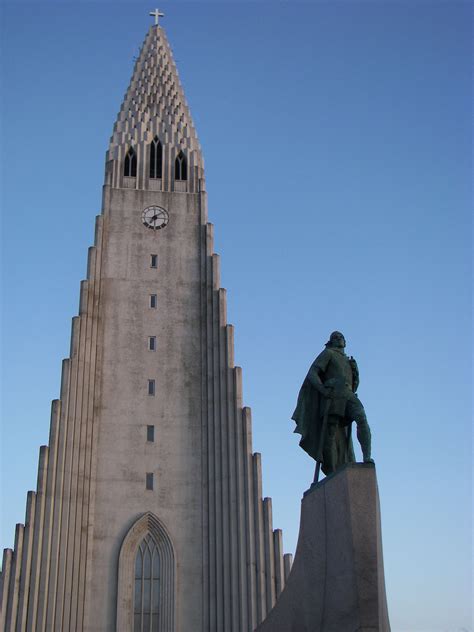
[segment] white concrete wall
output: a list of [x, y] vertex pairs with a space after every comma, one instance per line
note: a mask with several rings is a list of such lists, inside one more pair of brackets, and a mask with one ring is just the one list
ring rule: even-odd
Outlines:
[[[178, 562], [176, 599], [180, 630], [200, 630], [202, 617], [202, 566], [201, 368], [200, 195], [110, 189], [104, 195], [104, 243], [101, 291], [101, 331], [103, 351], [100, 370], [100, 394], [96, 402], [97, 447], [95, 485], [93, 545], [91, 551], [93, 570], [90, 576], [89, 630], [114, 630], [116, 603], [118, 552], [124, 536], [138, 517], [149, 510], [163, 522], [171, 535]], [[144, 226], [141, 219], [142, 209], [157, 204], [169, 210], [169, 226], [155, 231]], [[146, 424], [155, 424], [155, 443], [146, 443]], [[154, 472], [154, 491], [145, 490], [145, 472]], [[149, 396], [147, 392], [148, 379], [156, 380], [156, 396]], [[156, 336], [157, 351], [148, 351], [148, 336]], [[149, 294], [157, 294], [158, 309], [149, 307]], [[158, 269], [150, 268], [150, 254], [158, 254]]]

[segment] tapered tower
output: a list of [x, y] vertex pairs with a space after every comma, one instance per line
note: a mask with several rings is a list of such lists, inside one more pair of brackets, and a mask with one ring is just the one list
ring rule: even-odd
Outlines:
[[213, 251], [213, 227], [208, 222], [202, 153], [163, 27], [155, 23], [146, 36], [113, 131], [106, 159], [102, 212], [96, 221], [95, 245], [89, 250], [87, 279], [82, 282], [79, 315], [73, 319], [70, 357], [63, 361], [60, 399], [53, 401], [49, 444], [40, 449], [37, 491], [28, 493], [25, 525], [17, 525], [14, 550], [5, 550], [0, 588], [2, 629], [12, 632], [31, 631], [250, 632], [265, 618], [283, 587], [292, 560], [282, 554], [281, 531], [272, 529], [271, 499], [262, 497], [260, 454], [252, 454], [250, 409], [243, 408], [241, 370], [233, 361], [233, 327], [226, 322], [226, 294], [219, 281], [219, 258]]

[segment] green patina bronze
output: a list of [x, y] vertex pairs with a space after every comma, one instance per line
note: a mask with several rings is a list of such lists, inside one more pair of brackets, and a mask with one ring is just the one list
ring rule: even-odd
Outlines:
[[300, 390], [297, 405], [292, 417], [296, 424], [295, 432], [301, 434], [300, 446], [321, 465], [322, 471], [327, 475], [347, 463], [355, 461], [351, 435], [351, 425], [354, 420], [357, 426], [357, 437], [362, 449], [364, 462], [373, 462], [371, 458], [371, 435], [364, 408], [356, 393], [359, 383], [359, 374], [356, 361], [346, 355], [344, 350], [346, 343], [344, 336], [335, 330], [331, 335], [326, 347], [317, 357], [311, 366]]

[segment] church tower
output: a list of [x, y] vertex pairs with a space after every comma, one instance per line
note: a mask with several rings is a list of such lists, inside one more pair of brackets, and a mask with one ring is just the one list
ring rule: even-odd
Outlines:
[[112, 134], [106, 160], [102, 210], [96, 221], [95, 244], [89, 251], [86, 280], [81, 283], [79, 315], [73, 318], [70, 357], [63, 361], [60, 398], [52, 403], [49, 444], [40, 448], [37, 489], [28, 493], [25, 524], [17, 524], [14, 549], [4, 551], [0, 590], [2, 631], [164, 632], [251, 632], [266, 616], [283, 587], [291, 565], [291, 556], [283, 556], [281, 530], [273, 530], [271, 498], [262, 499], [261, 455], [252, 453], [250, 409], [243, 407], [241, 369], [233, 364], [233, 327], [226, 322], [226, 291], [220, 287], [218, 255], [213, 252], [213, 226], [207, 222], [207, 205], [202, 154], [170, 48], [155, 11], [155, 23], [146, 36]]

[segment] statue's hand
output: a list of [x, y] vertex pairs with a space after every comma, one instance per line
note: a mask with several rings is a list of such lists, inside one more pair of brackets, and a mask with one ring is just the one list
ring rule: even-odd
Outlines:
[[327, 398], [330, 399], [333, 397], [334, 397], [334, 393], [333, 389], [328, 387], [324, 387], [324, 390], [322, 391], [322, 395]]

